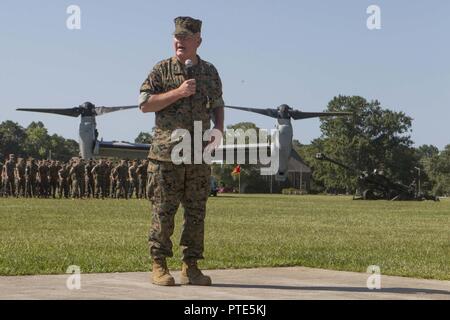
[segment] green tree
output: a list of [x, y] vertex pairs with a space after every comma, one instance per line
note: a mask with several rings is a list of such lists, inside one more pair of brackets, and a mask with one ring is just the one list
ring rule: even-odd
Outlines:
[[0, 152], [5, 158], [9, 156], [9, 154], [15, 154], [21, 156], [23, 152], [23, 145], [26, 134], [24, 128], [17, 123], [8, 120], [1, 123], [0, 126]]
[[[353, 167], [358, 171], [378, 169], [383, 170], [386, 176], [394, 180], [408, 184], [414, 179], [414, 167], [419, 163], [410, 138], [412, 119], [402, 112], [396, 112], [382, 107], [378, 101], [367, 101], [363, 98], [358, 96], [339, 96], [328, 102], [327, 111], [340, 111], [353, 112], [354, 117], [343, 117], [321, 118], [321, 126], [322, 134], [320, 138], [315, 140], [310, 151], [319, 151], [335, 159]], [[357, 175], [331, 163], [316, 161], [311, 154], [304, 159], [309, 159], [311, 165], [314, 169], [314, 179], [321, 182], [328, 191], [341, 192], [352, 192], [356, 187], [356, 181]]]
[[47, 130], [42, 122], [32, 122], [26, 129], [26, 136], [24, 150], [29, 156], [37, 158], [46, 158], [50, 149], [50, 138], [48, 134], [48, 130]]
[[435, 158], [439, 157], [439, 149], [432, 145], [422, 145], [415, 149], [416, 157], [418, 160], [418, 165], [414, 168], [418, 171], [416, 172], [417, 176], [417, 182], [420, 183], [420, 187], [421, 191], [429, 192], [433, 192], [434, 185], [436, 181], [430, 178], [430, 173], [431, 165]]
[[150, 144], [151, 144], [153, 138], [151, 134], [148, 132], [140, 132], [138, 136], [136, 137], [135, 142], [135, 143]]
[[61, 136], [55, 134], [50, 137], [49, 144], [49, 151], [51, 151], [52, 159], [62, 160], [63, 161], [67, 161], [71, 158], [79, 154], [79, 146], [77, 142], [73, 140], [69, 139], [65, 139]]
[[421, 160], [427, 176], [431, 182], [432, 190], [433, 194], [442, 196], [443, 195], [450, 195], [450, 144], [445, 147], [446, 148], [442, 151], [436, 154], [435, 150], [426, 157], [423, 157]]
[[[297, 140], [293, 138], [293, 148], [311, 168], [316, 164], [315, 155], [323, 149], [321, 145], [322, 140], [318, 139], [313, 140], [311, 144], [307, 145], [302, 144]], [[310, 188], [309, 193], [323, 193], [326, 189], [323, 179], [317, 179], [312, 174], [310, 182]]]
[[77, 142], [73, 140], [64, 138], [55, 134], [49, 137], [47, 130], [42, 122], [33, 122], [25, 129], [16, 123], [11, 121], [6, 121], [0, 124], [0, 158], [6, 157], [11, 153], [15, 154], [19, 157], [47, 158], [51, 151], [52, 159], [66, 161], [79, 153], [79, 147]]

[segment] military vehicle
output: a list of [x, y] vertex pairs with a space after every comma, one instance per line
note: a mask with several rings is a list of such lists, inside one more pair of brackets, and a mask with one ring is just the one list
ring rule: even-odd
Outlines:
[[288, 164], [291, 157], [295, 158], [299, 157], [292, 146], [293, 134], [291, 119], [298, 120], [321, 117], [344, 116], [354, 115], [353, 113], [347, 112], [304, 112], [299, 110], [295, 110], [287, 105], [284, 104], [275, 109], [265, 108], [267, 109], [257, 108], [252, 108], [232, 106], [225, 106], [225, 107], [259, 114], [277, 119], [275, 139], [271, 144], [271, 152], [274, 152], [274, 148], [278, 148], [279, 160], [279, 166], [275, 178], [278, 181], [286, 181], [288, 174]]
[[371, 172], [365, 171], [360, 171], [350, 166], [344, 164], [334, 159], [328, 157], [322, 153], [316, 153], [316, 159], [323, 161], [327, 161], [342, 167], [353, 174], [358, 176], [358, 187], [353, 198], [355, 200], [383, 200], [400, 201], [413, 200], [417, 201], [428, 200], [439, 201], [439, 198], [427, 194], [422, 192], [418, 193], [415, 182], [408, 186], [398, 182], [395, 182], [388, 178], [379, 170], [375, 169]]

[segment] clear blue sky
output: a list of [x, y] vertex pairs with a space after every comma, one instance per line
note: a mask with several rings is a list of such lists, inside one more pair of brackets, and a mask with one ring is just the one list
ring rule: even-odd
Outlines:
[[[221, 74], [226, 104], [253, 107], [275, 107], [284, 103], [305, 111], [321, 111], [332, 98], [338, 94], [363, 96], [367, 99], [379, 99], [383, 107], [403, 112], [414, 118], [412, 137], [416, 145], [433, 144], [441, 149], [450, 142], [450, 18], [450, 0], [418, 1], [345, 0], [341, 1], [208, 1], [204, 0], [180, 1], [111, 1], [101, 0], [43, 1], [1, 0], [0, 5], [0, 121], [11, 119], [26, 127], [33, 120], [43, 121], [50, 132], [77, 139], [78, 120], [54, 115], [15, 112], [15, 107], [74, 107], [85, 101], [107, 106], [136, 104], [140, 85], [156, 62], [172, 55], [173, 18], [180, 15], [189, 15], [203, 20], [203, 44], [199, 51], [201, 57], [215, 64]], [[140, 131], [150, 131], [154, 123], [154, 114], [142, 114], [136, 110], [115, 113], [97, 118], [100, 136], [107, 140], [133, 140]], [[320, 135], [319, 119], [296, 121], [293, 136], [305, 144]], [[245, 112], [226, 110], [226, 125], [249, 120], [264, 128], [273, 128], [274, 120]], [[366, 7], [376, 3], [381, 9], [381, 30], [369, 31], [366, 26]], [[81, 30], [68, 30], [66, 9], [71, 3], [81, 7]]]

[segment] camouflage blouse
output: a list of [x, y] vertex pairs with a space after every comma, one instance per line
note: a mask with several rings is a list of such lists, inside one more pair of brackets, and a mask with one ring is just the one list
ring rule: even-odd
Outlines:
[[[171, 135], [174, 130], [179, 129], [186, 129], [193, 135], [194, 121], [201, 121], [203, 132], [210, 128], [210, 122], [212, 118], [211, 111], [215, 108], [224, 106], [224, 102], [222, 96], [222, 84], [218, 73], [215, 67], [210, 63], [202, 60], [198, 56], [198, 64], [192, 67], [192, 76], [196, 81], [196, 92], [193, 96], [179, 100], [156, 113], [155, 120], [155, 126], [153, 129], [153, 139], [149, 154], [150, 159], [162, 161], [171, 161], [171, 153], [172, 149], [179, 141], [171, 142]], [[145, 80], [140, 89], [139, 105], [144, 104], [151, 95], [164, 93], [177, 88], [187, 79], [185, 68], [181, 62], [175, 57], [171, 57], [156, 64], [156, 65]]]

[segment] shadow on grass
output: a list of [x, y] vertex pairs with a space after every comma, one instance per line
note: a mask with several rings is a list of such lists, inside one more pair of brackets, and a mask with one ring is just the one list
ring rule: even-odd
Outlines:
[[236, 284], [221, 284], [219, 283], [211, 285], [214, 287], [231, 288], [258, 289], [263, 289], [286, 290], [319, 291], [349, 292], [374, 293], [387, 293], [410, 294], [437, 294], [446, 295], [450, 296], [450, 291], [433, 289], [413, 288], [384, 288], [377, 290], [378, 289], [371, 290], [365, 287], [349, 287], [315, 286], [291, 286], [269, 285], [258, 285]]

